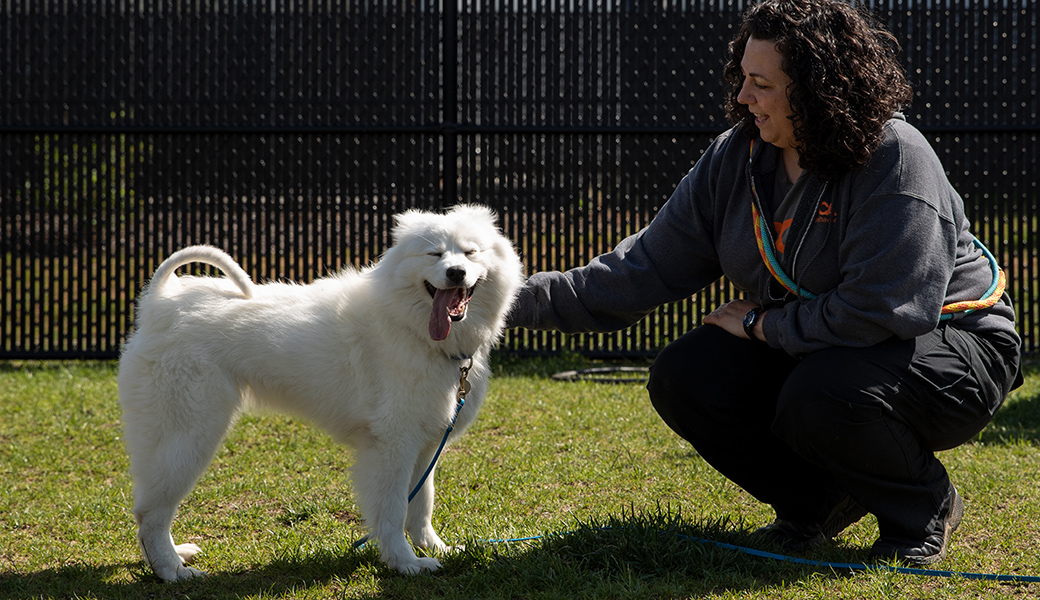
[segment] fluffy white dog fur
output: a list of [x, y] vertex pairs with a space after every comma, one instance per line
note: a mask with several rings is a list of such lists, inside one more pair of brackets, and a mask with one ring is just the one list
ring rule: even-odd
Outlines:
[[[445, 214], [410, 211], [396, 217], [393, 245], [377, 263], [359, 271], [350, 269], [307, 285], [276, 283], [256, 285], [225, 252], [202, 245], [178, 251], [161, 264], [138, 302], [135, 330], [122, 353], [118, 382], [134, 485], [134, 509], [140, 546], [146, 560], [161, 579], [175, 581], [203, 574], [187, 565], [199, 549], [195, 544], [175, 545], [169, 530], [177, 509], [214, 457], [220, 443], [243, 407], [253, 403], [307, 418], [356, 451], [352, 487], [372, 537], [378, 540], [382, 560], [390, 567], [408, 575], [441, 567], [436, 557], [418, 557], [409, 542], [435, 552], [446, 549], [430, 522], [434, 496], [433, 473], [409, 505], [407, 496], [429, 464], [455, 411], [461, 365], [473, 361], [468, 377], [471, 388], [450, 439], [456, 439], [476, 417], [488, 386], [488, 353], [501, 336], [507, 312], [523, 278], [523, 268], [510, 242], [500, 232], [490, 209], [459, 205]], [[176, 277], [176, 268], [196, 261], [220, 268], [228, 277]]]

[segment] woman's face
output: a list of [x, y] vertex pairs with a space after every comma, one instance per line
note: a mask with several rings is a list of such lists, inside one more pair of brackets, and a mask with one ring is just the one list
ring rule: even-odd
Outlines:
[[795, 148], [794, 125], [790, 118], [793, 113], [787, 93], [791, 80], [782, 69], [782, 56], [775, 46], [775, 41], [751, 38], [747, 41], [741, 65], [744, 76], [743, 84], [737, 98], [738, 103], [746, 105], [755, 118], [755, 123], [759, 129], [763, 140], [783, 149]]

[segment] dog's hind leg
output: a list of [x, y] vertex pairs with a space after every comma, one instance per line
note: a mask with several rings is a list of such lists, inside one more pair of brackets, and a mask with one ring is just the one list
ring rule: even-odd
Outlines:
[[[138, 525], [138, 542], [145, 559], [157, 576], [166, 581], [175, 581], [203, 575], [201, 571], [186, 566], [199, 550], [198, 546], [191, 544], [175, 545], [170, 530], [178, 505], [191, 489], [194, 478], [184, 486], [185, 475], [174, 469], [164, 470], [168, 465], [163, 465], [154, 476], [135, 474], [135, 502], [133, 512]], [[170, 454], [170, 449], [158, 449], [157, 455]], [[160, 481], [165, 476], [167, 481]]]
[[393, 446], [375, 443], [371, 445], [358, 448], [353, 472], [354, 488], [363, 516], [373, 538], [379, 541], [381, 560], [391, 568], [405, 574], [416, 574], [423, 570], [436, 571], [442, 564], [435, 558], [417, 556], [405, 534], [405, 523], [408, 512], [407, 498], [417, 451], [413, 450], [399, 440], [395, 440]]
[[[193, 413], [192, 409], [203, 405], [189, 398], [167, 398], [151, 405], [163, 407], [145, 419], [131, 409], [126, 420], [126, 438], [131, 457], [135, 501], [133, 512], [138, 525], [138, 541], [145, 559], [158, 577], [169, 582], [203, 575], [202, 571], [186, 566], [200, 549], [194, 544], [174, 545], [170, 530], [178, 505], [189, 494], [195, 483], [211, 461], [234, 417], [236, 400], [228, 397], [232, 393], [237, 397], [238, 391], [225, 388], [217, 398], [212, 392], [204, 401], [207, 410]], [[187, 395], [189, 390], [177, 390]]]

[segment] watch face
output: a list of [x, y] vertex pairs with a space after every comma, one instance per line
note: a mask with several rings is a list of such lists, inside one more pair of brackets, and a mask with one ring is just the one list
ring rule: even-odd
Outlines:
[[751, 310], [744, 316], [743, 323], [743, 327], [746, 329], [750, 329], [753, 325], [755, 321], [757, 316], [757, 311]]
[[760, 309], [755, 308], [747, 312], [744, 317], [742, 323], [744, 332], [747, 337], [752, 340], [756, 339], [752, 330], [757, 318], [760, 313]]

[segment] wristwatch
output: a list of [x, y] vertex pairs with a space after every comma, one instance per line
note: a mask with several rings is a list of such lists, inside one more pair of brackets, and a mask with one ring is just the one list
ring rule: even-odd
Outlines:
[[748, 311], [743, 318], [742, 324], [745, 333], [750, 340], [757, 340], [753, 333], [753, 327], [758, 321], [759, 316], [764, 312], [764, 309], [760, 307], [755, 307]]

